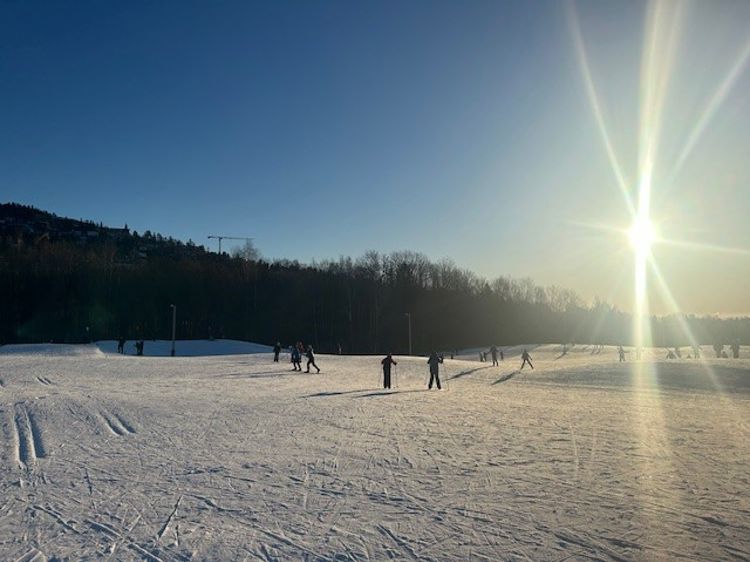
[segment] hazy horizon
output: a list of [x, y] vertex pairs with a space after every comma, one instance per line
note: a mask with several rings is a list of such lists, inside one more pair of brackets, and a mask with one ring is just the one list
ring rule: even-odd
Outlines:
[[[749, 3], [725, 2], [720, 12], [708, 4], [673, 4], [655, 17], [653, 4], [584, 2], [358, 3], [181, 3], [178, 7], [140, 2], [121, 5], [0, 4], [0, 84], [4, 101], [0, 116], [0, 199], [31, 205], [64, 216], [158, 232], [215, 249], [207, 235], [251, 236], [265, 257], [308, 261], [408, 249], [436, 259], [446, 257], [486, 278], [509, 276], [572, 289], [588, 301], [597, 296], [627, 311], [633, 311], [633, 253], [624, 232], [632, 221], [599, 128], [604, 124], [631, 199], [642, 182], [644, 84], [658, 83], [652, 127], [658, 130], [651, 180], [651, 218], [664, 238], [694, 245], [654, 245], [653, 257], [675, 300], [665, 299], [654, 276], [648, 286], [652, 313], [667, 314], [676, 308], [696, 314], [740, 315], [750, 313], [750, 226], [750, 165], [745, 154], [750, 143]], [[644, 55], [650, 24], [654, 32], [652, 69]]]

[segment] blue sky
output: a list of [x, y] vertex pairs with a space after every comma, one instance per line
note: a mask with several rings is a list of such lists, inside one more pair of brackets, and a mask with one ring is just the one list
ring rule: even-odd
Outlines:
[[[208, 245], [208, 234], [252, 236], [265, 256], [308, 260], [410, 248], [436, 258], [447, 256], [482, 275], [526, 276], [578, 290], [584, 297], [608, 297], [628, 309], [628, 290], [612, 290], [628, 257], [623, 237], [579, 227], [577, 223], [604, 223], [624, 228], [629, 222], [594, 120], [571, 35], [569, 5], [562, 2], [47, 2], [0, 2], [0, 200], [24, 202], [64, 215], [159, 232]], [[714, 177], [717, 158], [721, 166], [725, 196], [736, 201], [715, 217], [689, 207], [709, 196], [704, 183], [660, 203], [668, 217], [678, 216], [710, 243], [750, 247], [746, 213], [749, 172], [745, 157], [750, 128], [747, 72], [743, 71], [695, 149], [704, 158], [684, 167], [691, 178]], [[639, 76], [646, 4], [584, 1], [576, 9], [614, 140], [627, 168], [636, 168]], [[740, 2], [722, 2], [722, 10], [691, 9], [686, 18], [667, 111], [673, 122], [663, 152], [674, 159], [685, 133], [747, 37], [748, 8]], [[698, 299], [696, 283], [674, 289], [687, 300], [686, 308], [703, 312], [750, 311], [750, 301]], [[684, 286], [691, 273], [680, 259], [675, 267]]]

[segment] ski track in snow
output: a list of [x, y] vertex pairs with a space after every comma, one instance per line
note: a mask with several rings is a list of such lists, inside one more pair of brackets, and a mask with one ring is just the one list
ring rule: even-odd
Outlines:
[[288, 363], [272, 363], [269, 354], [176, 358], [118, 356], [87, 346], [24, 353], [22, 345], [0, 356], [0, 422], [2, 426], [0, 518], [0, 560], [34, 562], [71, 559], [167, 562], [205, 560], [616, 560], [750, 560], [750, 359], [665, 362], [657, 349], [640, 372], [633, 363], [618, 364], [615, 347], [593, 355], [588, 348], [574, 347], [564, 356], [555, 345], [533, 347], [534, 370], [519, 371], [521, 348], [506, 348], [506, 360], [497, 367], [464, 359], [446, 360], [440, 373], [447, 391], [426, 391], [427, 359], [399, 357], [392, 390], [381, 389], [380, 357], [319, 356], [322, 375], [293, 373]]

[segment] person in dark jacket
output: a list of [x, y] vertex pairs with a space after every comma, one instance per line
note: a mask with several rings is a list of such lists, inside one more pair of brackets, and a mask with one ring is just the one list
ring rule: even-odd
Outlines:
[[390, 352], [381, 362], [383, 370], [383, 387], [387, 389], [391, 389], [391, 365], [397, 365], [397, 362], [393, 358]]
[[306, 355], [307, 359], [307, 367], [306, 372], [310, 374], [310, 367], [311, 365], [316, 368], [317, 372], [320, 373], [320, 369], [315, 363], [315, 359], [313, 349], [311, 345], [307, 347]]
[[293, 365], [293, 371], [301, 371], [301, 346], [299, 343], [295, 346], [291, 346], [290, 349], [291, 361]]
[[525, 348], [522, 354], [522, 359], [523, 361], [520, 370], [522, 370], [525, 365], [527, 364], [531, 367], [532, 371], [534, 368], [532, 363], [531, 362], [531, 357]]
[[443, 362], [442, 358], [435, 352], [432, 352], [427, 361], [430, 371], [430, 378], [428, 386], [428, 389], [431, 389], [433, 385], [433, 382], [436, 383], [437, 388], [441, 390], [441, 385], [439, 377], [439, 364]]
[[279, 362], [279, 356], [281, 349], [281, 347], [280, 342], [276, 342], [275, 346], [273, 348], [274, 358], [274, 362]]
[[489, 350], [491, 354], [493, 367], [494, 366], [498, 366], [499, 365], [498, 360], [498, 351], [497, 347], [493, 345]]

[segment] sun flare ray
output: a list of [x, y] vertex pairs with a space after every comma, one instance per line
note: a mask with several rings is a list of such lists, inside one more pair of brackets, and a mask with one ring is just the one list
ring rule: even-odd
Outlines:
[[577, 56], [590, 104], [613, 172], [618, 186], [623, 196], [626, 205], [631, 215], [635, 213], [635, 210], [629, 188], [613, 146], [611, 139], [606, 126], [598, 94], [592, 76], [583, 38], [574, 4], [572, 1], [568, 5], [569, 20], [574, 40]]
[[741, 248], [694, 242], [682, 240], [658, 238], [658, 243], [662, 245], [682, 248], [695, 251], [702, 251], [727, 254], [740, 255], [750, 255], [750, 249]]
[[725, 100], [745, 68], [750, 55], [750, 36], [743, 46], [728, 73], [717, 89], [710, 98], [690, 132], [673, 168], [670, 173], [666, 182], [666, 186], [671, 186], [678, 176], [682, 168], [714, 116]]

